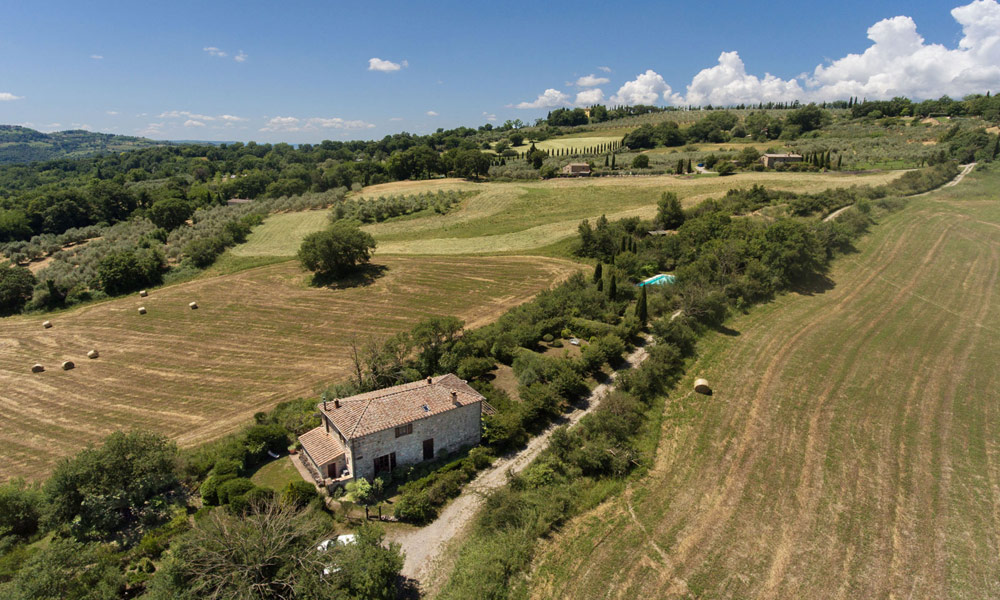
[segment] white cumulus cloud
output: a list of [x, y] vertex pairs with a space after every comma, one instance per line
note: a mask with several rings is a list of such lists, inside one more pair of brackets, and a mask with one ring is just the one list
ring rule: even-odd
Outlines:
[[229, 54], [217, 47], [211, 46], [205, 47], [202, 50], [212, 56], [219, 57], [225, 57]]
[[578, 78], [574, 85], [580, 87], [594, 87], [609, 83], [610, 79], [604, 77], [600, 77], [591, 74]]
[[205, 123], [204, 122], [192, 119], [190, 119], [185, 121], [183, 125], [186, 127], [204, 127]]
[[514, 106], [519, 109], [553, 108], [565, 105], [569, 103], [569, 96], [561, 91], [552, 88], [548, 88], [533, 102], [522, 102]]
[[245, 121], [249, 119], [228, 114], [224, 114], [215, 116], [204, 114], [194, 113], [190, 111], [185, 111], [172, 110], [161, 113], [158, 118], [178, 119], [183, 118], [190, 120], [199, 121], [203, 123], [208, 122], [220, 121], [229, 124]]
[[916, 98], [935, 98], [945, 94], [956, 97], [1000, 89], [1000, 4], [995, 0], [976, 0], [951, 10], [951, 15], [961, 27], [963, 35], [955, 48], [925, 42], [911, 16], [897, 16], [879, 21], [866, 30], [872, 44], [861, 54], [848, 54], [825, 65], [818, 65], [810, 75], [785, 80], [766, 73], [763, 78], [747, 73], [737, 52], [722, 52], [717, 65], [699, 72], [693, 79], [684, 96], [676, 95], [671, 99], [677, 104], [717, 104], [721, 105], [770, 101], [800, 100], [822, 102], [855, 96], [872, 99], [885, 99], [897, 96]]
[[598, 66], [597, 69], [604, 72], [609, 73], [613, 72], [611, 68], [606, 66]]
[[18, 100], [24, 98], [21, 96], [17, 96], [11, 93], [7, 92], [0, 92], [0, 101], [11, 101]]
[[398, 71], [403, 68], [408, 66], [408, 62], [404, 60], [400, 63], [393, 62], [389, 60], [384, 60], [380, 58], [374, 57], [369, 59], [368, 71], [372, 71], [391, 72]]
[[439, 116], [439, 113], [435, 111], [431, 110], [427, 110], [425, 114], [428, 116], [432, 117], [436, 117]]
[[745, 66], [737, 52], [722, 52], [715, 67], [704, 69], [694, 76], [682, 103], [697, 105], [724, 105], [761, 102], [764, 98], [769, 101], [790, 101], [804, 97], [804, 90], [795, 79], [786, 81], [766, 73], [762, 79], [754, 75], [746, 73]]
[[639, 75], [635, 79], [624, 84], [611, 99], [611, 103], [628, 105], [643, 104], [655, 104], [660, 97], [667, 99], [671, 96], [672, 90], [661, 75], [650, 69]]
[[120, 113], [117, 111], [111, 110], [107, 110], [109, 111], [106, 111], [106, 114], [110, 116], [116, 116]]
[[240, 49], [236, 56], [234, 56], [234, 60], [237, 62], [244, 62], [248, 59], [248, 55], [241, 50]]
[[90, 55], [90, 58], [94, 60], [101, 60], [105, 57], [102, 55], [97, 54], [94, 54]]
[[604, 92], [599, 88], [593, 88], [591, 89], [583, 90], [577, 93], [574, 104], [578, 106], [591, 106], [603, 102], [604, 98]]
[[347, 120], [337, 117], [332, 118], [314, 117], [302, 119], [295, 117], [284, 117], [278, 116], [270, 119], [260, 131], [277, 132], [317, 131], [323, 129], [357, 130], [376, 127], [374, 124], [359, 120]]

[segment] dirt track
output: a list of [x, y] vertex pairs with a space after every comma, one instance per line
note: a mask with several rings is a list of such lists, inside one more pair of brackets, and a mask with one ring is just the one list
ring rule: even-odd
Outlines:
[[[494, 465], [480, 473], [466, 488], [460, 496], [447, 505], [435, 521], [424, 527], [390, 536], [391, 540], [399, 542], [406, 557], [402, 575], [419, 581], [426, 591], [450, 572], [452, 565], [443, 563], [438, 557], [447, 556], [445, 550], [449, 543], [464, 533], [484, 500], [485, 494], [506, 484], [508, 473], [518, 473], [528, 466], [548, 445], [552, 433], [556, 428], [565, 424], [574, 425], [584, 416], [597, 408], [604, 397], [613, 387], [615, 374], [610, 381], [594, 387], [584, 407], [576, 408], [530, 441], [524, 449], [512, 455], [500, 458]], [[647, 358], [645, 347], [639, 347], [626, 358], [627, 368], [634, 368]]]

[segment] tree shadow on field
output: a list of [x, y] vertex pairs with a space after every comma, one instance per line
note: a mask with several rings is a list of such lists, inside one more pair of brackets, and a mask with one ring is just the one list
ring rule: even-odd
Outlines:
[[739, 331], [728, 327], [722, 324], [714, 324], [709, 327], [714, 331], [730, 337], [737, 337], [741, 335]]
[[324, 287], [330, 289], [346, 289], [360, 287], [366, 287], [374, 283], [388, 272], [389, 266], [373, 264], [368, 263], [358, 267], [348, 274], [339, 276], [328, 274], [314, 273], [309, 284], [314, 287]]
[[802, 280], [792, 285], [790, 289], [795, 293], [802, 295], [811, 296], [825, 293], [835, 288], [835, 282], [824, 274], [817, 274], [813, 276]]

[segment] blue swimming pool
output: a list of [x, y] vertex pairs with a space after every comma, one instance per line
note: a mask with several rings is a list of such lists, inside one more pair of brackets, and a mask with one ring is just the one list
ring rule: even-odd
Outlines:
[[674, 275], [668, 274], [659, 274], [642, 281], [637, 285], [641, 287], [647, 285], [654, 285], [673, 284], [676, 279]]

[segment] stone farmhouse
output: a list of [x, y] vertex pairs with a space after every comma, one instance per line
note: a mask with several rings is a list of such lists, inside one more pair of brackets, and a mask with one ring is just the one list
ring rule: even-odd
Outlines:
[[588, 163], [570, 163], [561, 168], [561, 175], [568, 176], [589, 176], [591, 173], [590, 167]]
[[481, 437], [481, 419], [483, 414], [492, 414], [495, 410], [466, 382], [453, 373], [344, 398], [321, 402], [318, 407], [323, 422], [320, 426], [299, 436], [302, 451], [300, 459], [320, 485], [327, 486], [343, 484], [355, 477], [363, 477], [370, 480], [379, 474], [403, 466], [431, 459], [441, 453], [479, 444]]
[[765, 168], [772, 168], [782, 164], [797, 162], [802, 162], [804, 156], [797, 154], [763, 154], [760, 160]]

